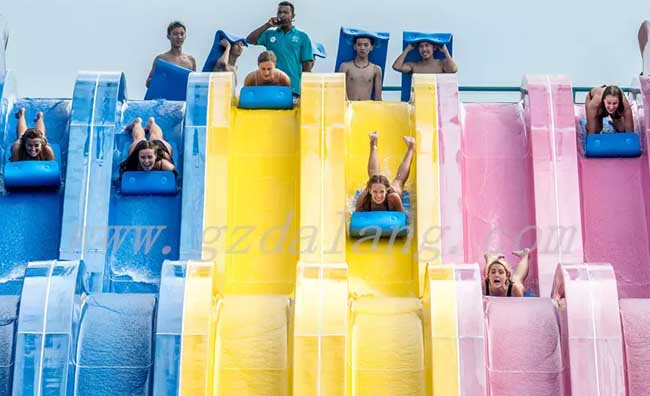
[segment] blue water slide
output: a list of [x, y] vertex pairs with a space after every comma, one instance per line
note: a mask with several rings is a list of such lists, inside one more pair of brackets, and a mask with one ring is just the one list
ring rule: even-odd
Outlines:
[[159, 303], [157, 317], [154, 374], [154, 394], [162, 396], [176, 396], [178, 392], [180, 373], [180, 355], [184, 300], [187, 270], [187, 260], [200, 260], [202, 256], [203, 223], [205, 196], [205, 174], [208, 120], [207, 103], [209, 84], [209, 74], [191, 74], [188, 86], [187, 107], [184, 130], [184, 159], [182, 210], [182, 219], [180, 235], [180, 259], [185, 261], [164, 261], [161, 277]]
[[198, 260], [202, 258], [203, 222], [205, 202], [205, 173], [207, 149], [208, 125], [208, 113], [209, 73], [193, 73], [190, 77], [188, 88], [187, 106], [184, 129], [184, 165], [182, 187], [183, 194], [182, 199], [182, 220], [180, 234], [180, 260], [194, 259]]
[[153, 385], [155, 395], [164, 396], [177, 396], [180, 384], [180, 364], [182, 337], [183, 310], [187, 271], [187, 261], [165, 261], [162, 269], [158, 310], [156, 321], [155, 350]]
[[151, 394], [151, 388], [153, 357], [153, 338], [155, 321], [156, 297], [151, 294], [114, 294], [102, 293], [88, 296], [81, 307], [80, 322], [73, 358], [74, 382], [73, 389], [67, 394], [77, 396], [107, 396], [120, 395], [147, 396]]
[[[97, 235], [101, 229], [97, 231], [98, 226], [87, 221], [95, 219], [88, 216], [88, 207], [90, 202], [103, 198], [102, 191], [103, 184], [91, 183], [91, 173], [95, 175], [104, 171], [103, 160], [105, 148], [100, 145], [110, 143], [98, 138], [115, 129], [115, 114], [125, 101], [125, 78], [123, 73], [113, 72], [83, 72], [78, 75], [75, 86], [70, 126], [69, 155], [61, 234], [60, 253], [59, 257], [63, 260], [79, 260], [87, 256], [94, 257], [101, 254], [105, 244], [96, 243]], [[100, 270], [89, 270], [87, 289], [92, 290], [101, 290], [103, 279], [103, 265]], [[104, 196], [109, 195], [107, 186]]]
[[[2, 83], [2, 102], [0, 120], [0, 161], [3, 170], [13, 143], [16, 139], [16, 119], [13, 113], [24, 107], [29, 127], [33, 125], [32, 121], [37, 112], [43, 112], [48, 140], [52, 145], [58, 145], [61, 155], [58, 159], [62, 180], [61, 186], [46, 189], [36, 188], [15, 190], [7, 188], [4, 183], [0, 184], [0, 229], [2, 233], [0, 240], [0, 294], [19, 294], [25, 267], [29, 261], [58, 258], [68, 149], [68, 127], [70, 119], [72, 101], [68, 99], [43, 99], [21, 98], [17, 96], [13, 73], [9, 72]], [[0, 179], [4, 180], [4, 175], [0, 175]]]
[[48, 395], [65, 395], [69, 385], [73, 383], [73, 371], [69, 370], [71, 363], [70, 355], [73, 350], [79, 318], [80, 297], [83, 291], [82, 270], [79, 261], [53, 261], [30, 262], [25, 272], [24, 287], [20, 302], [21, 306], [16, 339], [15, 369], [13, 375], [13, 396]]
[[[13, 372], [13, 395], [53, 395], [72, 394], [75, 385], [74, 354], [78, 331], [81, 325], [79, 312], [82, 308], [83, 285], [89, 284], [79, 261], [30, 262], [27, 268], [21, 300], [21, 313], [19, 317], [16, 341], [15, 368]], [[86, 238], [85, 227], [88, 209], [88, 194], [90, 183], [90, 167], [102, 167], [101, 161], [91, 161], [93, 151], [99, 147], [95, 144], [96, 132], [100, 133], [108, 127], [103, 120], [115, 118], [119, 98], [124, 98], [123, 77], [120, 73], [81, 73], [77, 79], [73, 96], [68, 149], [70, 153], [63, 207], [63, 224], [60, 241], [60, 254], [63, 259], [72, 260], [81, 258]], [[116, 91], [115, 100], [111, 101], [107, 91]], [[102, 323], [107, 329], [112, 323]], [[57, 257], [56, 251], [51, 257]]]
[[18, 296], [8, 295], [0, 295], [0, 395], [9, 395], [11, 391], [11, 387], [12, 383], [11, 378], [14, 365], [14, 340], [15, 336], [18, 311], [18, 305], [19, 301]]
[[119, 165], [127, 156], [129, 146], [132, 142], [131, 135], [123, 131], [125, 125], [137, 117], [142, 117], [145, 123], [149, 117], [154, 117], [162, 129], [165, 138], [172, 146], [172, 154], [177, 172], [177, 183], [181, 185], [183, 172], [183, 122], [185, 111], [185, 102], [155, 101], [129, 101], [123, 111], [119, 127], [115, 134], [115, 147], [112, 167], [113, 171], [110, 196], [109, 219], [109, 240], [114, 241], [107, 247], [105, 290], [120, 292], [131, 291], [146, 291], [157, 292], [162, 262], [166, 259], [176, 260], [179, 256], [179, 249], [182, 194], [180, 189], [176, 195], [124, 195], [119, 192]]
[[[154, 117], [163, 130], [165, 139], [173, 146], [173, 157], [178, 171], [177, 184], [182, 183], [183, 165], [183, 121], [186, 103], [160, 100], [152, 101], [132, 101], [122, 100], [121, 92], [125, 92], [123, 78], [117, 85], [107, 86], [107, 90], [97, 95], [105, 99], [94, 101], [95, 116], [90, 126], [94, 135], [85, 149], [90, 152], [90, 182], [86, 195], [86, 213], [85, 226], [81, 232], [81, 253], [90, 274], [89, 290], [111, 292], [157, 292], [163, 259], [178, 259], [179, 251], [181, 204], [181, 191], [173, 195], [124, 195], [119, 190], [119, 165], [126, 157], [131, 137], [124, 129], [135, 117], [141, 117], [146, 124], [148, 117]], [[97, 111], [103, 104], [108, 103], [111, 111]]]

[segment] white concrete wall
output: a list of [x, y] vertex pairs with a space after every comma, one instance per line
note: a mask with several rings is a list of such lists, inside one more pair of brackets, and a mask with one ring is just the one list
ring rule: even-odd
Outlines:
[[[599, 85], [603, 83], [626, 85], [641, 71], [641, 60], [637, 40], [637, 30], [642, 20], [650, 17], [647, 0], [629, 0], [620, 2], [601, 0], [586, 1], [554, 0], [539, 1], [507, 0], [488, 2], [480, 0], [433, 1], [429, 0], [374, 1], [368, 0], [296, 0], [296, 25], [309, 33], [313, 39], [326, 45], [330, 57], [317, 63], [315, 71], [333, 71], [340, 26], [390, 31], [389, 65], [401, 51], [401, 30], [453, 32], [455, 57], [460, 69], [459, 78], [462, 85], [519, 85], [524, 73], [560, 73], [568, 75], [576, 85]], [[39, 97], [70, 97], [77, 70], [121, 70], [127, 73], [129, 98], [141, 98], [144, 93], [144, 82], [154, 55], [169, 48], [164, 31], [171, 20], [179, 19], [189, 27], [185, 49], [196, 56], [200, 67], [206, 59], [215, 30], [220, 29], [244, 35], [264, 22], [275, 13], [277, 1], [239, 0], [228, 2], [209, 0], [136, 0], [126, 1], [104, 0], [6, 0], [0, 6], [0, 11], [8, 20], [11, 33], [7, 57], [8, 68], [16, 69], [21, 95]], [[255, 59], [261, 48], [253, 47], [246, 51], [240, 63], [240, 74], [255, 67]], [[391, 70], [386, 76], [385, 85], [399, 85], [399, 75]]]

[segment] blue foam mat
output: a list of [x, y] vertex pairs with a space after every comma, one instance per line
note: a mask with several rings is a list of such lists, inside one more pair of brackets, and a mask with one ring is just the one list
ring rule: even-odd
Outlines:
[[[349, 235], [353, 237], [374, 236], [379, 230], [382, 237], [390, 237], [394, 234], [399, 237], [406, 236], [409, 232], [408, 227], [408, 213], [410, 210], [410, 194], [405, 191], [402, 195], [402, 201], [404, 212], [392, 211], [356, 211], [352, 213], [348, 229]], [[355, 206], [361, 191], [357, 191], [355, 195], [354, 204]]]
[[161, 59], [158, 59], [147, 91], [144, 100], [161, 99], [184, 101], [186, 98], [187, 83], [189, 75], [192, 71]]
[[52, 161], [16, 161], [10, 162], [11, 152], [10, 146], [5, 151], [4, 182], [6, 188], [54, 187], [58, 187], [61, 183], [61, 151], [59, 145], [52, 143], [50, 146], [56, 159]]
[[594, 158], [623, 157], [638, 157], [642, 154], [642, 150], [640, 138], [638, 134], [634, 132], [600, 133], [596, 133], [586, 134], [586, 118], [580, 118], [580, 132], [582, 136], [583, 152], [586, 157]]
[[369, 61], [379, 66], [382, 70], [382, 85], [385, 74], [386, 61], [390, 34], [387, 32], [376, 32], [359, 29], [347, 28], [342, 27], [340, 31], [337, 58], [335, 66], [335, 72], [338, 72], [341, 64], [353, 60], [356, 55], [353, 47], [355, 38], [360, 37], [369, 37], [373, 39], [373, 45], [374, 49], [369, 53]]
[[[412, 44], [416, 47], [405, 57], [405, 62], [417, 62], [421, 60], [416, 44], [424, 41], [436, 44], [445, 44], [451, 56], [453, 56], [453, 35], [449, 33], [429, 33], [405, 31], [403, 34], [403, 38], [402, 49], [406, 48], [407, 44]], [[402, 101], [409, 101], [410, 99], [412, 77], [412, 73], [402, 73], [401, 98]], [[437, 50], [434, 54], [434, 58], [439, 59], [444, 59], [444, 55]]]
[[289, 109], [293, 108], [293, 97], [290, 87], [278, 86], [250, 86], [241, 88], [238, 107], [244, 109]]
[[174, 172], [170, 171], [127, 171], [122, 174], [121, 180], [120, 193], [124, 195], [173, 195], [177, 193], [176, 180]]
[[218, 60], [223, 54], [224, 48], [220, 45], [221, 40], [225, 38], [232, 44], [240, 42], [247, 46], [249, 45], [246, 42], [244, 37], [228, 33], [221, 30], [219, 30], [215, 33], [212, 46], [205, 63], [202, 69], [202, 72], [212, 72]]

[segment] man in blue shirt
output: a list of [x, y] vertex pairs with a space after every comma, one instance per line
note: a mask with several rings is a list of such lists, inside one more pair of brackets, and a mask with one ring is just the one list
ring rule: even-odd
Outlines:
[[295, 16], [293, 4], [288, 1], [283, 1], [278, 4], [277, 16], [270, 18], [268, 22], [256, 29], [247, 36], [246, 41], [250, 44], [263, 45], [277, 56], [277, 68], [285, 72], [290, 77], [292, 93], [299, 97], [301, 90], [301, 72], [310, 72], [313, 66], [314, 57], [310, 37], [304, 32], [295, 28], [292, 23]]

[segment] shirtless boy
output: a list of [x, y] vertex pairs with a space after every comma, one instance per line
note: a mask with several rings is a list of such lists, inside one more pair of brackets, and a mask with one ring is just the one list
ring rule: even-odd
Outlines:
[[371, 100], [374, 88], [374, 99], [378, 101], [382, 101], [382, 71], [379, 66], [370, 62], [369, 55], [373, 48], [373, 42], [372, 38], [366, 37], [356, 37], [354, 43], [354, 48], [356, 55], [354, 60], [342, 63], [339, 68], [339, 72], [346, 74], [346, 89], [348, 99], [354, 101]]
[[[456, 73], [458, 69], [445, 44], [436, 44], [426, 41], [417, 43], [418, 51], [422, 59], [417, 62], [405, 62], [405, 59], [409, 52], [415, 48], [412, 43], [408, 45], [395, 61], [393, 65], [393, 70], [404, 73]], [[434, 51], [440, 51], [446, 57], [442, 61], [434, 58]]]
[[171, 46], [170, 50], [164, 53], [157, 55], [153, 61], [153, 65], [147, 79], [146, 84], [147, 88], [148, 88], [156, 66], [156, 62], [161, 59], [187, 69], [194, 71], [196, 71], [196, 61], [193, 56], [182, 51], [182, 47], [186, 37], [186, 28], [180, 21], [174, 21], [167, 27], [167, 38], [169, 39]]

